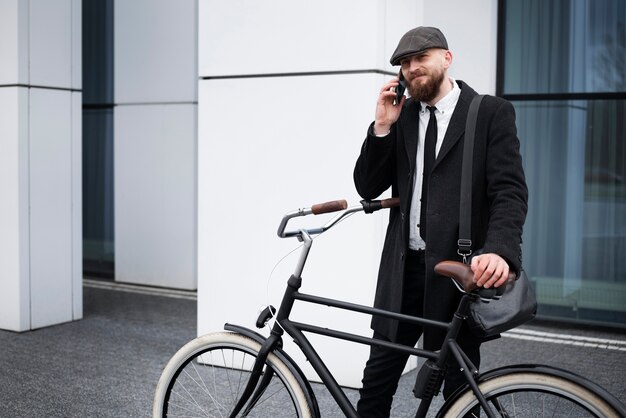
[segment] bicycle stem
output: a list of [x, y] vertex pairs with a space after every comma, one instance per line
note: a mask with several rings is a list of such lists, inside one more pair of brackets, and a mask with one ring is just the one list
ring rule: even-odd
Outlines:
[[305, 229], [300, 229], [299, 236], [303, 243], [303, 249], [301, 253], [294, 272], [293, 275], [298, 278], [301, 278], [302, 273], [312, 245], [312, 239], [309, 233]]

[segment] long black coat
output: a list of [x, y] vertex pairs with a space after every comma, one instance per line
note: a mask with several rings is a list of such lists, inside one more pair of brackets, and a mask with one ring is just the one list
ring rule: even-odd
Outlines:
[[[498, 254], [507, 260], [512, 270], [519, 271], [521, 235], [527, 209], [527, 191], [516, 130], [514, 109], [508, 101], [487, 95], [481, 103], [476, 129], [472, 183], [473, 188], [471, 225], [473, 248]], [[400, 198], [400, 206], [391, 210], [381, 261], [374, 306], [400, 313], [402, 302], [405, 255], [408, 248], [409, 214], [415, 170], [422, 171], [416, 164], [420, 104], [409, 98], [405, 103], [400, 116], [388, 136], [381, 138], [374, 136], [371, 125], [354, 170], [354, 180], [358, 193], [365, 199], [375, 199], [391, 186], [392, 196]], [[461, 93], [430, 176], [427, 214], [426, 219], [429, 239], [426, 250], [426, 273], [424, 313], [427, 318], [444, 321], [450, 321], [461, 295], [449, 279], [437, 275], [432, 269], [442, 259], [462, 261], [457, 250], [461, 169], [466, 118], [470, 102], [477, 93], [463, 82], [457, 81], [461, 89]], [[398, 321], [374, 316], [371, 328], [394, 340], [397, 332]], [[424, 348], [438, 349], [445, 335], [444, 331], [426, 328], [424, 332]]]

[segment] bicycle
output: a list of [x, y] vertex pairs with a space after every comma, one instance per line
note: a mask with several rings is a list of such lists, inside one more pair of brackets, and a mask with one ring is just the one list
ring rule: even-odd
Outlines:
[[[425, 418], [433, 399], [440, 391], [444, 377], [446, 360], [452, 355], [463, 372], [467, 383], [448, 399], [437, 413], [436, 417], [462, 417], [479, 407], [487, 417], [527, 417], [556, 416], [609, 418], [626, 417], [626, 406], [595, 383], [568, 371], [548, 366], [531, 364], [507, 366], [480, 374], [456, 342], [456, 337], [467, 314], [469, 304], [498, 298], [493, 289], [477, 288], [472, 281], [473, 274], [467, 265], [452, 261], [440, 262], [435, 269], [441, 275], [452, 278], [463, 293], [457, 310], [449, 324], [299, 292], [302, 282], [302, 273], [315, 236], [327, 231], [348, 216], [361, 211], [368, 213], [397, 206], [400, 200], [394, 198], [365, 202], [349, 208], [345, 200], [327, 202], [285, 214], [279, 226], [278, 235], [282, 238], [297, 238], [303, 245], [294, 273], [290, 276], [278, 311], [269, 305], [257, 318], [256, 327], [263, 328], [274, 318], [270, 334], [267, 338], [253, 330], [232, 324], [225, 324], [225, 331], [207, 334], [190, 341], [173, 356], [164, 369], [157, 385], [153, 407], [153, 417], [193, 416], [212, 417], [320, 417], [320, 411], [311, 386], [300, 368], [282, 348], [282, 336], [286, 333], [295, 341], [346, 417], [358, 417], [357, 412], [303, 332], [369, 345], [382, 345], [426, 359], [417, 376], [414, 394], [421, 400], [415, 417]], [[321, 305], [372, 315], [378, 315], [422, 325], [447, 329], [447, 334], [441, 349], [435, 352], [293, 321], [288, 317], [296, 301]], [[286, 231], [286, 226], [293, 217], [340, 212], [322, 227]]]

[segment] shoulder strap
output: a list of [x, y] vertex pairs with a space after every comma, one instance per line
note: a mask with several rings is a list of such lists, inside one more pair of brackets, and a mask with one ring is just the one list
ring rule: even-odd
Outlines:
[[484, 95], [478, 95], [473, 98], [468, 111], [465, 130], [461, 182], [460, 205], [459, 227], [458, 254], [463, 256], [465, 263], [468, 257], [472, 253], [471, 226], [472, 196], [472, 182], [473, 160], [474, 141], [478, 111]]

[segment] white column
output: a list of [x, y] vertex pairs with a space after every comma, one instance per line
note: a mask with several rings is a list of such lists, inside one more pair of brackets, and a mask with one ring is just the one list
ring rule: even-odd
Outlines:
[[[270, 279], [270, 274], [276, 263], [299, 244], [296, 240], [280, 240], [275, 233], [283, 213], [323, 201], [344, 198], [354, 205], [360, 200], [353, 186], [352, 171], [373, 112], [379, 86], [395, 71], [388, 62], [396, 42], [404, 32], [415, 25], [416, 7], [413, 1], [388, 2], [372, 0], [298, 2], [247, 2], [244, 9], [239, 2], [200, 1], [199, 42], [200, 81], [199, 94], [198, 209], [199, 283], [198, 318], [199, 334], [222, 329], [225, 321], [253, 327], [259, 308], [268, 303], [277, 305], [297, 259], [295, 254], [280, 262]], [[388, 214], [380, 213], [373, 216], [356, 215], [315, 241], [305, 272], [302, 291], [368, 305], [372, 305], [378, 263]], [[368, 352], [368, 347], [312, 337], [314, 344], [341, 384], [357, 386]], [[369, 317], [315, 307], [297, 306], [294, 313], [300, 320], [370, 336]], [[287, 349], [313, 380], [317, 378], [287, 337]], [[330, 217], [320, 216], [304, 222], [324, 224]]]
[[197, 49], [197, 2], [193, 0], [176, 1], [162, 0], [115, 1], [114, 10], [115, 45], [114, 72], [115, 93], [114, 128], [115, 177], [115, 277], [117, 281], [190, 289], [196, 289], [196, 177]]
[[81, 113], [81, 2], [77, 0], [32, 1], [4, 0], [0, 2], [0, 60], [4, 63], [0, 72], [0, 163], [1, 170], [0, 193], [4, 197], [0, 203], [0, 260], [2, 279], [0, 286], [0, 328], [21, 331], [82, 318], [82, 258]]

